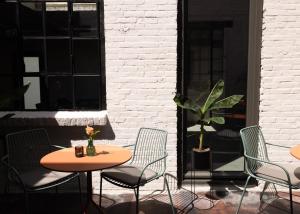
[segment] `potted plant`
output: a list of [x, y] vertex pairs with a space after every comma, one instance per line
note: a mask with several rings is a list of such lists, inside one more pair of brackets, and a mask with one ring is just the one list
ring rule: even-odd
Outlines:
[[195, 148], [193, 148], [193, 156], [195, 161], [195, 165], [200, 162], [203, 157], [204, 156], [200, 154], [206, 153], [206, 159], [210, 158], [208, 156], [210, 149], [208, 148], [203, 148], [203, 140], [205, 131], [204, 126], [210, 126], [213, 124], [225, 124], [225, 119], [221, 116], [215, 116], [211, 113], [212, 111], [216, 112], [222, 109], [227, 109], [231, 108], [238, 103], [239, 103], [243, 96], [244, 95], [232, 95], [223, 99], [219, 99], [223, 93], [224, 85], [224, 80], [219, 80], [215, 85], [203, 103], [199, 103], [199, 99], [191, 100], [193, 99], [186, 98], [179, 94], [176, 94], [173, 100], [178, 106], [191, 112], [197, 117], [197, 122], [195, 123], [200, 125], [199, 145]]

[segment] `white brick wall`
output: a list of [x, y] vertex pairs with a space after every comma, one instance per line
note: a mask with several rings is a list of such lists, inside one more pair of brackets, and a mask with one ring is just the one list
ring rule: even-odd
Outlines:
[[[259, 122], [263, 129], [267, 141], [273, 143], [280, 144], [288, 146], [292, 146], [300, 143], [300, 50], [300, 0], [264, 0], [262, 48], [262, 56], [261, 60], [262, 64], [261, 77], [260, 102]], [[299, 161], [289, 155], [289, 151], [270, 149], [270, 159], [277, 160], [283, 162], [294, 162], [299, 164]]]
[[[106, 61], [106, 80], [107, 102], [108, 119], [116, 136], [115, 143], [120, 144], [127, 144], [134, 143], [139, 127], [154, 127], [163, 129], [168, 131], [168, 140], [167, 147], [169, 156], [167, 163], [168, 171], [176, 175], [176, 145], [177, 139], [176, 135], [177, 129], [176, 106], [173, 101], [174, 93], [176, 89], [177, 31], [177, 0], [110, 0], [104, 2], [105, 43]], [[97, 192], [99, 173], [94, 176], [94, 187]], [[152, 184], [148, 184], [144, 189], [153, 189], [158, 187]], [[104, 194], [106, 188], [111, 188], [107, 184], [104, 188]]]

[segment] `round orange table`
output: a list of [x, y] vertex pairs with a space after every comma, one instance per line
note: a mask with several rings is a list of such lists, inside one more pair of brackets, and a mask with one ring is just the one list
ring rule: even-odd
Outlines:
[[295, 157], [295, 158], [300, 159], [300, 145], [297, 145], [293, 147], [290, 149], [290, 154]]
[[75, 156], [75, 148], [67, 148], [55, 151], [44, 156], [40, 161], [41, 165], [46, 168], [56, 171], [69, 172], [87, 172], [87, 200], [84, 211], [85, 213], [89, 212], [90, 205], [94, 204], [93, 205], [97, 207], [98, 211], [101, 209], [96, 205], [92, 199], [92, 171], [105, 169], [120, 165], [130, 160], [133, 155], [129, 149], [117, 146], [105, 145], [95, 145], [96, 149], [96, 156], [86, 156], [86, 152], [84, 156], [79, 158]]

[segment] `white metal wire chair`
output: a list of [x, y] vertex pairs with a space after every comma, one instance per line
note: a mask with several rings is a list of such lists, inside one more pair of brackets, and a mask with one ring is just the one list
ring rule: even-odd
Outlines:
[[136, 214], [139, 210], [139, 188], [147, 183], [148, 183], [163, 176], [166, 169], [166, 159], [167, 155], [166, 148], [167, 136], [167, 132], [163, 130], [156, 129], [150, 128], [141, 128], [138, 133], [136, 143], [129, 146], [134, 146], [133, 156], [129, 164], [102, 171], [101, 175], [100, 184], [100, 199], [99, 203], [101, 207], [102, 185], [102, 177], [106, 180], [111, 183], [121, 187], [126, 188], [134, 189], [136, 200]]
[[284, 148], [289, 148], [289, 147], [267, 143], [266, 143], [262, 132], [259, 126], [249, 126], [251, 127], [242, 128], [240, 132], [244, 148], [244, 154], [246, 163], [245, 168], [248, 175], [240, 201], [238, 208], [236, 213], [240, 213], [239, 212], [241, 205], [248, 183], [251, 177], [260, 180], [265, 181], [265, 183], [260, 199], [262, 199], [263, 194], [269, 184], [274, 184], [283, 186], [289, 188], [290, 204], [290, 213], [294, 213], [293, 212], [292, 189], [300, 189], [300, 169], [298, 166], [277, 164], [270, 161], [268, 156], [267, 149], [266, 145], [274, 146]]
[[25, 198], [25, 204], [27, 213], [30, 213], [29, 208], [29, 193], [32, 192], [39, 191], [55, 187], [65, 183], [75, 178], [78, 178], [78, 182], [81, 199], [81, 189], [79, 173], [58, 172], [49, 170], [44, 168], [40, 165], [40, 159], [45, 155], [60, 147], [51, 145], [48, 135], [45, 129], [34, 129], [32, 130], [27, 130], [13, 133], [6, 135], [7, 151], [7, 155], [1, 159], [2, 163], [8, 168], [8, 179], [9, 183], [12, 182], [18, 186], [23, 190]]

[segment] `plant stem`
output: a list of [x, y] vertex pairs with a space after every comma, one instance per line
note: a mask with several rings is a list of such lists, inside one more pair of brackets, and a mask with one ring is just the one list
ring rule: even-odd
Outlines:
[[204, 129], [204, 125], [202, 122], [200, 129], [199, 144], [199, 151], [202, 150], [203, 141]]

